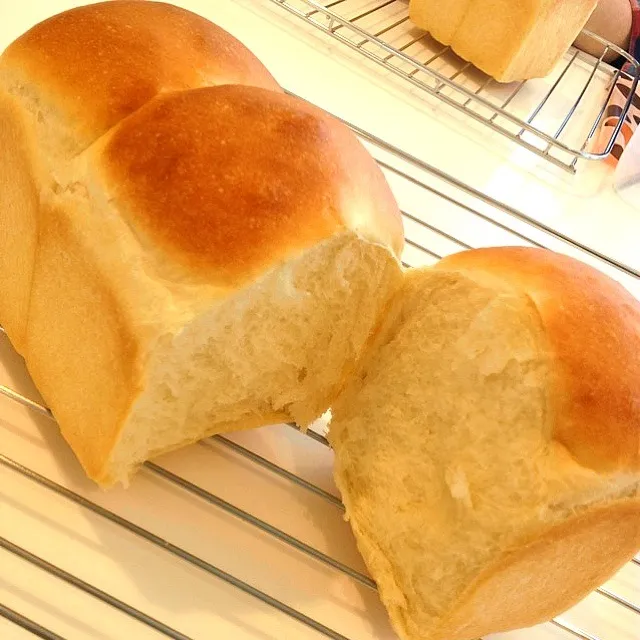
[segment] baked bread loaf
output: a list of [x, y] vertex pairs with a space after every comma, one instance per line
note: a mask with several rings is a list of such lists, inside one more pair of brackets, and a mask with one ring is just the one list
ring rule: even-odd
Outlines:
[[0, 320], [88, 475], [103, 486], [125, 481], [147, 458], [218, 432], [291, 420], [304, 426], [322, 414], [357, 362], [401, 276], [402, 223], [397, 206], [377, 165], [349, 129], [317, 108], [285, 95], [261, 63], [231, 35], [192, 13], [158, 2], [115, 1], [77, 8], [40, 23], [7, 48], [0, 60]]
[[451, 0], [445, 3], [440, 0], [410, 0], [410, 18], [417, 26], [426, 30], [437, 40], [453, 49], [457, 54], [500, 82], [509, 82], [547, 76], [566, 52], [585, 25], [597, 4], [597, 0], [535, 0], [527, 2], [508, 0]]
[[88, 475], [103, 486], [125, 481], [148, 458], [212, 434], [287, 420], [306, 425], [335, 403], [330, 439], [336, 451], [336, 475], [358, 543], [398, 631], [408, 640], [461, 640], [542, 621], [572, 604], [612, 573], [640, 546], [640, 363], [640, 311], [637, 303], [617, 285], [576, 261], [538, 250], [500, 249], [459, 253], [434, 268], [403, 273], [398, 260], [403, 241], [400, 214], [382, 174], [354, 135], [319, 109], [286, 95], [258, 60], [230, 35], [194, 14], [158, 2], [117, 1], [74, 9], [40, 24], [12, 44], [0, 58], [0, 319]]
[[433, 268], [410, 271], [366, 364], [334, 408], [329, 437], [336, 454], [336, 477], [357, 542], [400, 637], [406, 640], [468, 640], [545, 621], [574, 604], [607, 579], [640, 548], [640, 304], [618, 284], [580, 262], [540, 249], [503, 248], [467, 251], [444, 259]]

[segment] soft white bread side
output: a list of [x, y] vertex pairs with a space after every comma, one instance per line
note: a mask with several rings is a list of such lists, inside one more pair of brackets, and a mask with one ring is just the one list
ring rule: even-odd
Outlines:
[[410, 0], [410, 18], [416, 25], [430, 32], [435, 39], [451, 47], [457, 54], [500, 82], [508, 82], [549, 75], [586, 23], [597, 4], [597, 0], [533, 0], [515, 2], [511, 0], [454, 0], [444, 3], [439, 0]]
[[329, 437], [336, 454], [336, 477], [357, 542], [400, 636], [406, 640], [466, 640], [542, 622], [573, 605], [622, 566], [640, 547], [640, 320], [640, 305], [621, 286], [582, 263], [544, 250], [517, 248], [466, 251], [443, 260], [434, 268], [410, 271], [368, 360], [334, 408]]
[[[126, 480], [145, 459], [215, 433], [290, 420], [306, 425], [325, 411], [363, 352], [403, 274], [397, 258], [403, 244], [402, 225], [397, 206], [377, 165], [348, 128], [313, 106], [283, 94], [259, 63], [239, 49], [237, 83], [229, 83], [228, 68], [222, 86], [173, 91], [175, 84], [159, 82], [141, 103], [128, 80], [134, 75], [142, 82], [151, 71], [142, 65], [126, 78], [112, 77], [101, 95], [86, 95], [81, 118], [75, 110], [76, 75], [50, 77], [26, 60], [45, 60], [51, 68], [69, 63], [51, 44], [93, 19], [92, 11], [116, 18], [132, 49], [156, 55], [154, 29], [163, 43], [179, 9], [151, 3], [116, 2], [86, 7], [73, 19], [59, 18], [38, 27], [45, 35], [26, 35], [2, 60], [6, 120], [0, 136], [10, 149], [0, 146], [0, 177], [16, 183], [0, 182], [0, 190], [13, 198], [7, 213], [0, 210], [0, 253], [9, 264], [23, 264], [13, 286], [0, 294], [0, 319], [88, 475], [103, 486]], [[212, 57], [214, 68], [241, 47], [227, 33], [212, 52], [197, 37], [192, 49]], [[139, 31], [125, 29], [128, 13], [151, 11]], [[81, 57], [88, 74], [100, 74], [104, 60], [98, 55]], [[24, 238], [15, 238], [9, 225], [24, 217], [31, 228]], [[96, 26], [90, 38], [112, 38], [108, 20]], [[171, 35], [174, 49], [190, 41], [188, 27]], [[194, 70], [172, 50], [164, 62]], [[104, 109], [122, 98], [130, 111]], [[245, 84], [247, 61], [256, 73]], [[215, 78], [196, 76], [205, 84], [215, 84]], [[210, 24], [199, 18], [201, 32]]]

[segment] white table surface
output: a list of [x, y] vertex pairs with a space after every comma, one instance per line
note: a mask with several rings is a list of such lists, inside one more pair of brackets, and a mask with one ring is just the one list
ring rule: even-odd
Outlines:
[[[491, 135], [483, 134], [441, 108], [428, 107], [415, 95], [289, 15], [267, 0], [194, 0], [175, 3], [207, 16], [249, 45], [285, 87], [533, 217], [639, 269], [640, 213], [621, 202], [611, 189], [611, 173], [603, 163], [581, 163], [578, 175], [570, 176]], [[51, 420], [0, 395], [0, 453], [229, 572], [353, 640], [394, 637], [375, 593], [349, 579], [143, 470], [128, 490], [100, 491], [86, 480]], [[191, 637], [207, 639], [276, 639], [319, 638], [323, 636], [196, 568], [0, 464], [0, 535]], [[339, 508], [246, 461], [218, 444], [194, 446], [161, 458], [161, 465], [354, 568], [365, 571]], [[69, 639], [160, 638], [158, 633], [0, 549], [0, 602]], [[333, 493], [330, 451], [284, 426], [236, 435], [233, 439]], [[604, 640], [639, 640], [640, 616], [599, 594], [593, 594], [562, 618]], [[0, 0], [0, 50], [36, 21], [80, 3], [65, 0]], [[436, 216], [452, 216], [453, 224], [466, 225], [440, 200], [390, 175], [394, 191], [405, 208]], [[18, 357], [0, 333], [0, 383], [37, 401], [38, 397]], [[617, 594], [640, 605], [640, 566], [628, 565], [607, 586]], [[549, 624], [508, 634], [513, 639], [571, 638], [565, 632]], [[33, 637], [0, 617], [0, 639]], [[493, 238], [494, 231], [478, 229], [480, 243]], [[621, 276], [634, 292], [638, 283]]]

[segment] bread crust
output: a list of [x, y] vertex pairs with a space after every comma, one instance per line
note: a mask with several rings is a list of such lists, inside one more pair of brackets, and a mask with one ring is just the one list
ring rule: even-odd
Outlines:
[[[86, 228], [76, 223], [73, 215], [65, 215], [70, 210], [59, 203], [41, 208], [38, 247], [31, 290], [31, 301], [27, 334], [22, 352], [27, 368], [45, 401], [61, 425], [61, 432], [90, 477], [102, 481], [106, 458], [120, 436], [132, 403], [144, 386], [144, 365], [153, 330], [149, 324], [142, 330], [140, 320], [128, 312], [127, 298], [133, 285], [114, 287], [113, 280], [125, 281], [126, 266], [118, 265], [111, 269], [104, 259], [99, 259], [100, 244], [97, 240], [114, 245], [117, 231], [106, 232], [103, 227], [101, 236], [86, 232]], [[52, 327], [52, 309], [56, 310], [55, 323]]]
[[550, 619], [575, 605], [632, 559], [640, 544], [640, 496], [599, 507], [594, 507], [542, 532], [537, 531], [534, 536], [525, 537], [508, 549], [478, 576], [461, 597], [451, 608], [452, 614], [430, 638], [453, 638], [471, 640], [486, 634], [507, 631], [531, 626]]
[[134, 112], [159, 93], [197, 87], [232, 83], [245, 84], [282, 91], [272, 75], [244, 45], [220, 27], [192, 12], [163, 2], [132, 0], [113, 0], [74, 8], [54, 16], [36, 25], [8, 46], [2, 56], [2, 66], [15, 75], [15, 81], [25, 80], [39, 88], [41, 100], [47, 100], [66, 122], [72, 122], [76, 153], [85, 148], [126, 116]]
[[0, 252], [0, 298], [3, 304], [2, 323], [18, 350], [23, 347], [26, 330], [26, 321], [29, 304], [29, 295], [37, 242], [37, 225], [39, 198], [38, 190], [41, 168], [37, 160], [37, 139], [18, 101], [13, 96], [0, 92], [0, 153], [2, 157], [0, 164], [0, 183], [2, 190], [2, 202], [0, 214], [0, 237], [2, 241]]
[[224, 287], [237, 286], [343, 228], [351, 229], [374, 242], [390, 246], [399, 256], [403, 245], [402, 226], [393, 197], [382, 173], [351, 131], [321, 110], [297, 98], [263, 89], [236, 84], [178, 92], [158, 97], [121, 123], [110, 135], [100, 159], [106, 190], [147, 249], [182, 269], [182, 277]]
[[517, 2], [509, 0], [453, 0], [445, 4], [439, 0], [410, 0], [410, 17], [416, 25], [428, 31], [439, 41], [450, 46], [457, 54], [500, 82], [510, 82], [548, 75], [567, 51], [596, 6], [598, 0], [521, 0]]
[[601, 472], [640, 471], [640, 306], [635, 298], [617, 282], [579, 261], [544, 249], [520, 247], [501, 247], [462, 252], [445, 258], [436, 265], [437, 270], [461, 271], [473, 279], [490, 278], [507, 283], [530, 297], [537, 308], [554, 361], [554, 371], [557, 381], [556, 392], [552, 394], [555, 416], [552, 435], [584, 466]]
[[[531, 534], [514, 543], [483, 570], [442, 617], [437, 627], [426, 629], [416, 625], [415, 600], [404, 596], [395, 573], [398, 569], [376, 545], [375, 540], [357, 520], [349, 519], [356, 536], [357, 546], [374, 578], [384, 576], [378, 588], [396, 629], [404, 640], [473, 640], [488, 634], [503, 632], [532, 626], [548, 620], [575, 605], [632, 559], [640, 543], [640, 496], [630, 500], [624, 500], [579, 514], [559, 524]], [[343, 496], [351, 491], [344, 475], [339, 483]]]

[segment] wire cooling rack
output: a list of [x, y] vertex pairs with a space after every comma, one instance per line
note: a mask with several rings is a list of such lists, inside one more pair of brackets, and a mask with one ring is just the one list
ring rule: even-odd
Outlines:
[[[7, 451], [11, 438], [31, 438], [6, 416], [21, 406], [45, 423], [40, 429], [58, 441], [50, 412], [26, 384], [11, 384], [12, 375], [0, 385], [0, 470], [0, 563], [0, 580], [9, 565], [36, 570], [41, 580], [50, 580], [50, 591], [72, 589], [106, 607], [97, 629], [108, 630], [115, 617], [123, 616], [134, 625], [129, 632], [111, 635], [83, 629], [64, 636], [46, 603], [37, 603], [25, 609], [11, 598], [16, 590], [7, 590], [0, 605], [0, 637], [14, 637], [2, 631], [2, 620], [13, 629], [49, 640], [109, 637], [146, 638], [144, 631], [173, 639], [240, 637], [235, 635], [197, 633], [183, 625], [170, 600], [150, 613], [151, 602], [118, 593], [95, 571], [65, 568], [71, 552], [51, 556], [40, 535], [30, 527], [13, 533], [3, 505], [11, 502], [12, 488], [25, 483], [43, 500], [57, 504], [54, 519], [57, 527], [65, 503], [141, 543], [144, 551], [116, 565], [119, 570], [129, 564], [140, 565], [136, 571], [143, 574], [167, 557], [178, 565], [170, 570], [194, 569], [203, 580], [243, 592], [257, 607], [264, 607], [306, 635], [296, 635], [292, 630], [256, 631], [256, 638], [328, 637], [337, 640], [358, 640], [393, 637], [382, 621], [376, 628], [345, 623], [335, 604], [336, 593], [322, 592], [317, 597], [327, 605], [311, 610], [293, 597], [268, 592], [253, 579], [222, 566], [227, 556], [248, 554], [239, 535], [235, 546], [222, 549], [217, 563], [202, 552], [196, 553], [182, 538], [185, 526], [167, 530], [163, 525], [173, 517], [161, 504], [153, 526], [138, 523], [136, 516], [150, 500], [138, 484], [110, 499], [85, 482], [55, 478], [53, 473], [34, 468], [29, 458]], [[292, 560], [313, 566], [340, 578], [339, 595], [354, 587], [376, 601], [376, 586], [361, 563], [334, 550], [354, 546], [347, 529], [341, 529], [341, 542], [329, 553], [318, 541], [288, 530], [293, 511], [303, 515], [311, 500], [324, 504], [322, 531], [331, 529], [331, 520], [342, 521], [343, 507], [333, 486], [313, 476], [317, 458], [331, 456], [327, 440], [317, 428], [302, 436], [290, 424], [272, 428], [274, 450], [252, 446], [235, 434], [211, 438], [182, 452], [181, 464], [163, 459], [147, 463], [140, 475], [162, 484], [175, 504], [198, 503], [198, 525], [187, 528], [206, 527], [207, 517], [223, 514], [286, 553], [283, 566], [274, 566], [268, 571], [286, 575]], [[549, 247], [575, 256], [595, 265], [639, 294], [640, 273], [633, 267], [582, 244], [482, 194], [358, 128], [352, 127], [379, 162], [402, 206], [407, 234], [404, 261], [406, 266], [426, 265], [451, 252], [491, 244], [518, 244]], [[614, 625], [617, 637], [633, 640], [640, 624], [640, 560], [636, 557], [625, 569], [622, 581], [606, 584], [575, 609], [543, 626], [545, 638], [571, 637], [586, 640], [611, 640]], [[239, 482], [238, 469], [263, 471], [262, 490], [269, 480], [301, 495], [301, 500], [281, 509], [262, 509], [260, 496], [247, 508], [225, 494], [229, 486]], [[207, 480], [225, 456], [230, 456], [223, 484], [214, 490]], [[294, 451], [292, 460], [275, 462], [272, 453], [277, 448]], [[293, 437], [314, 447], [313, 455], [291, 447]], [[69, 455], [64, 467], [81, 476]], [[118, 554], [119, 544], [105, 542], [108, 553]], [[304, 578], [290, 576], [297, 590], [304, 585]], [[0, 354], [9, 352], [0, 330]], [[218, 530], [211, 530], [211, 548], [216, 548]], [[225, 608], [220, 600], [205, 603], [210, 608]], [[131, 500], [136, 509], [124, 509], [120, 501]], [[35, 504], [16, 504], [13, 508], [31, 510]], [[529, 631], [513, 632], [512, 637], [525, 638]], [[56, 613], [81, 616], [80, 609]], [[180, 599], [179, 584], [170, 598]], [[78, 524], [71, 533], [81, 541]], [[606, 609], [604, 619], [592, 613]], [[253, 492], [243, 485], [244, 495]]]
[[[574, 172], [579, 158], [602, 159], [610, 153], [628, 111], [640, 77], [640, 64], [628, 53], [588, 31], [582, 32], [605, 46], [599, 60], [572, 47], [548, 78], [505, 84], [497, 82], [454, 54], [450, 47], [440, 44], [410, 22], [407, 0], [270, 0], [401, 79], [421, 94], [435, 97], [474, 121], [499, 133], [563, 169]], [[606, 140], [600, 140], [597, 149], [591, 145], [605, 116], [606, 108], [616, 83], [621, 77], [631, 81], [631, 88], [618, 123]], [[629, 64], [624, 73], [603, 62], [606, 54], [613, 51], [624, 57]]]

